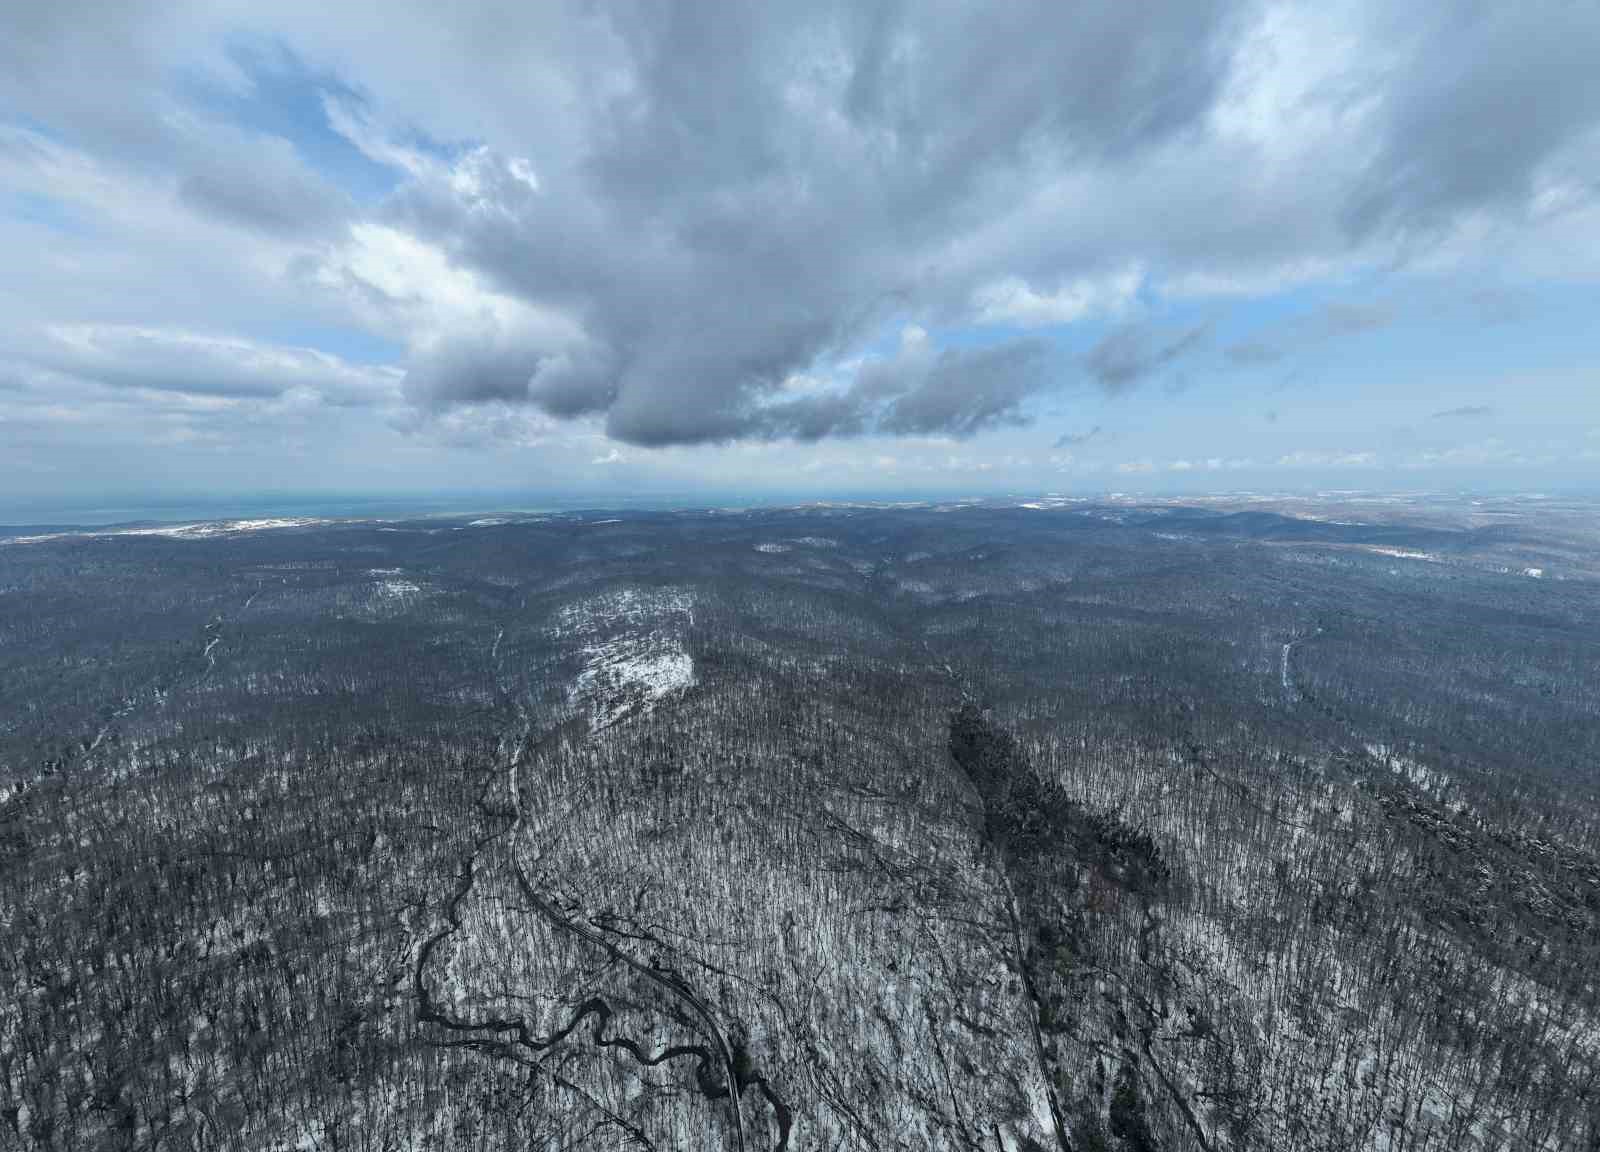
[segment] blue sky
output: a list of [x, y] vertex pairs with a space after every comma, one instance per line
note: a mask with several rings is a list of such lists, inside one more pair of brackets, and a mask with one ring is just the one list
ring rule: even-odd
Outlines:
[[569, 494], [1380, 489], [1575, 489], [1600, 487], [1600, 358], [1592, 333], [1600, 274], [1600, 89], [1588, 79], [1600, 32], [1593, 7], [1254, 3], [1014, 7], [999, 19], [980, 6], [751, 5], [713, 19], [702, 5], [539, 5], [519, 14], [482, 6], [284, 4], [268, 14], [223, 3], [10, 6], [0, 26], [0, 495], [13, 500], [251, 492], [518, 490]]

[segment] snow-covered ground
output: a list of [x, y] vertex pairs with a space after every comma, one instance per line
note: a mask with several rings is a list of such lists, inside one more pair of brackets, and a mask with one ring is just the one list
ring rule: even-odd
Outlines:
[[187, 539], [196, 539], [277, 529], [312, 526], [328, 522], [318, 518], [262, 518], [221, 521], [117, 530], [98, 534], [105, 535], [143, 535]]
[[1378, 555], [1395, 558], [1410, 559], [1429, 561], [1437, 561], [1438, 557], [1433, 554], [1419, 550], [1378, 546], [1366, 546], [1366, 550]]
[[1377, 761], [1418, 788], [1430, 793], [1436, 792], [1450, 781], [1447, 775], [1423, 764], [1412, 758], [1396, 754], [1386, 744], [1369, 742], [1364, 745], [1365, 751]]
[[584, 648], [585, 665], [568, 693], [574, 707], [588, 710], [593, 730], [605, 727], [638, 707], [648, 710], [660, 699], [694, 684], [694, 662], [677, 638], [661, 633], [640, 637], [630, 636]]
[[625, 627], [634, 628], [647, 627], [662, 619], [684, 618], [685, 623], [692, 623], [693, 600], [685, 589], [629, 588], [618, 589], [563, 606], [555, 615], [551, 630], [557, 638], [580, 638], [594, 635], [607, 628]]
[[1056, 495], [1048, 495], [1037, 499], [1018, 503], [1016, 507], [1029, 510], [1048, 510], [1068, 508], [1084, 502], [1078, 498], [1063, 497]]
[[553, 630], [557, 637], [577, 640], [583, 666], [567, 691], [570, 707], [588, 716], [591, 730], [600, 730], [636, 710], [648, 711], [660, 701], [695, 684], [695, 667], [683, 637], [693, 618], [691, 597], [677, 589], [627, 589], [605, 593], [565, 607], [556, 614]]
[[422, 589], [419, 585], [411, 581], [403, 579], [387, 579], [378, 581], [375, 585], [375, 590], [378, 595], [393, 598], [398, 598], [422, 593]]
[[64, 539], [124, 536], [145, 536], [178, 539], [206, 539], [268, 530], [314, 526], [330, 522], [320, 518], [260, 518], [202, 522], [142, 527], [71, 531], [12, 537], [0, 539], [0, 544], [30, 544]]

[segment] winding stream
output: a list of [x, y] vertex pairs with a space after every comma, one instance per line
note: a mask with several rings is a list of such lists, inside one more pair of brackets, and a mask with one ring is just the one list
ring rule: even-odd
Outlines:
[[[696, 1084], [707, 1099], [728, 1099], [731, 1103], [737, 1152], [745, 1152], [746, 1142], [741, 1096], [743, 1087], [755, 1085], [772, 1108], [780, 1132], [775, 1152], [786, 1151], [792, 1125], [792, 1111], [761, 1075], [751, 1072], [739, 1075], [734, 1052], [712, 1010], [676, 972], [639, 961], [586, 919], [567, 913], [535, 887], [515, 849], [524, 823], [517, 774], [527, 745], [529, 723], [519, 707], [518, 733], [504, 773], [514, 818], [509, 827], [482, 836], [475, 842], [446, 911], [447, 926], [427, 938], [418, 950], [413, 982], [419, 1020], [466, 1036], [457, 1043], [520, 1059], [512, 1045], [540, 1053], [566, 1040], [587, 1019], [594, 1018], [590, 1036], [596, 1047], [623, 1050], [641, 1066], [654, 1067], [685, 1057], [696, 1061]], [[504, 836], [507, 840], [508, 856], [518, 889], [534, 910], [556, 928], [574, 934], [667, 993], [697, 1017], [713, 1044], [677, 1044], [653, 1053], [630, 1038], [607, 1034], [614, 1010], [602, 997], [593, 996], [580, 1003], [565, 1024], [550, 1035], [536, 1035], [521, 1015], [462, 1021], [448, 1014], [433, 997], [425, 977], [429, 962], [441, 944], [461, 928], [462, 906], [473, 888], [483, 851]], [[486, 803], [492, 777], [478, 798], [478, 808], [488, 820], [503, 819], [504, 811], [496, 812]], [[512, 1041], [484, 1041], [482, 1033], [510, 1034]]]

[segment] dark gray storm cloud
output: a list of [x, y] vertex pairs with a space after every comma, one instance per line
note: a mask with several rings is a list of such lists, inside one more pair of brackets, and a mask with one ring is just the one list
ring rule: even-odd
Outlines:
[[1206, 339], [1207, 331], [1202, 324], [1172, 331], [1138, 324], [1124, 324], [1116, 328], [1096, 344], [1085, 357], [1084, 365], [1092, 379], [1106, 391], [1116, 393], [1130, 389], [1197, 348]]
[[1102, 433], [1102, 426], [1096, 425], [1085, 432], [1075, 433], [1070, 432], [1061, 434], [1052, 446], [1057, 449], [1080, 446], [1089, 442]]
[[1600, 5], [1550, 0], [1516, 4], [1477, 3], [1396, 5], [1376, 30], [1378, 39], [1395, 44], [1402, 55], [1385, 96], [1379, 147], [1346, 203], [1345, 224], [1358, 236], [1383, 228], [1432, 230], [1446, 226], [1462, 211], [1524, 204], [1543, 163], [1595, 125], [1600, 115], [1600, 85], [1595, 82], [1595, 56], [1600, 43]]
[[507, 185], [480, 191], [491, 211], [463, 203], [441, 186], [413, 188], [393, 204], [394, 219], [443, 242], [509, 293], [573, 311], [591, 342], [583, 364], [529, 384], [544, 359], [437, 360], [413, 366], [406, 392], [436, 406], [516, 397], [555, 415], [603, 411], [612, 437], [646, 446], [778, 434], [806, 439], [859, 432], [965, 435], [1016, 418], [1023, 398], [1037, 387], [1037, 348], [940, 355], [917, 382], [878, 402], [886, 384], [867, 373], [847, 396], [783, 401], [784, 380], [848, 349], [906, 307], [922, 311], [962, 297], [999, 268], [942, 266], [940, 248], [992, 219], [1012, 186], [1040, 162], [1107, 163], [1158, 145], [1202, 118], [1223, 75], [1229, 12], [1224, 4], [1188, 2], [1145, 6], [788, 6], [639, 5], [615, 10], [607, 26], [619, 50], [620, 95], [579, 109], [587, 124], [569, 167], [539, 165], [540, 192]]
[[1051, 383], [1046, 344], [1027, 338], [981, 348], [949, 348], [933, 353], [920, 335], [893, 358], [864, 366], [848, 390], [803, 397], [762, 406], [741, 423], [769, 437], [789, 437], [808, 441], [830, 436], [852, 436], [870, 432], [894, 435], [945, 435], [964, 439], [992, 427], [1022, 423], [1024, 402]]
[[1021, 422], [1020, 409], [1025, 399], [1045, 383], [1044, 346], [1036, 341], [1021, 341], [1000, 346], [973, 350], [948, 349], [941, 352], [933, 364], [890, 402], [877, 427], [892, 434], [949, 434], [966, 437], [998, 424]]
[[404, 379], [403, 388], [406, 398], [419, 407], [435, 411], [459, 404], [481, 404], [490, 402], [525, 403], [530, 400], [530, 384], [543, 359], [534, 349], [501, 343], [488, 336], [472, 334], [464, 338], [452, 339], [415, 357]]
[[[161, 245], [187, 230], [201, 249], [226, 229], [250, 235], [233, 250], [235, 280], [282, 274], [306, 292], [257, 325], [248, 283], [214, 329], [202, 285], [162, 316], [211, 253], [174, 253], [165, 283], [131, 307], [21, 308], [10, 330], [48, 333], [0, 352], [115, 385], [268, 399], [306, 388], [356, 404], [396, 391], [389, 376], [308, 353], [184, 335], [218, 331], [374, 331], [404, 364], [400, 394], [420, 421], [444, 424], [483, 408], [601, 423], [611, 438], [646, 446], [751, 439], [973, 434], [1026, 421], [1047, 389], [1089, 384], [1134, 404], [1138, 385], [1198, 360], [1209, 330], [1152, 321], [1180, 297], [1246, 301], [1435, 255], [1457, 237], [1491, 235], [1591, 202], [1600, 183], [1600, 86], [1592, 81], [1600, 11], [1593, 3], [1268, 5], [1256, 0], [815, 3], [559, 2], [532, 5], [338, 4], [293, 0], [252, 12], [210, 1], [105, 4], [0, 4], [0, 163], [38, 183], [41, 200], [79, 193], [102, 214], [127, 186], [145, 198], [119, 226]], [[1342, 304], [1227, 346], [1223, 361], [1256, 367], [1393, 322], [1387, 304]], [[1084, 361], [1064, 366], [1053, 342], [1005, 341], [1010, 331], [1093, 324]], [[227, 46], [249, 36], [301, 64], [266, 85]], [[906, 324], [928, 329], [927, 343], [875, 358], [862, 353]], [[63, 348], [49, 328], [110, 317], [85, 347]], [[142, 269], [138, 243], [113, 258]]]

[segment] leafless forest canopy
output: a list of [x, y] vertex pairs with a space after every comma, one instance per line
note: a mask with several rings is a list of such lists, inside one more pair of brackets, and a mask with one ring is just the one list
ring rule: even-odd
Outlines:
[[0, 530], [0, 1147], [34, 1149], [1129, 1149], [1600, 1149], [1600, 528], [1594, 505], [1548, 501], [1159, 505], [1049, 501], [991, 504], [191, 526], [155, 531]]

